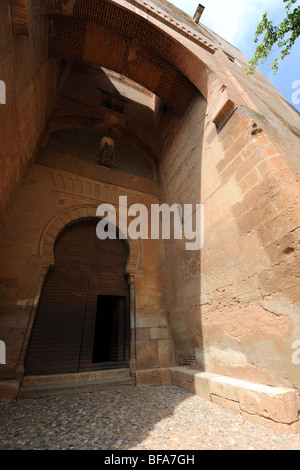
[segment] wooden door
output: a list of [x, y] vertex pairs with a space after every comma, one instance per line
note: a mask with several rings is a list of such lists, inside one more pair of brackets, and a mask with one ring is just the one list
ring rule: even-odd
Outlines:
[[114, 296], [119, 299], [123, 298], [124, 310], [120, 318], [119, 312], [117, 323], [114, 308], [110, 313], [115, 328], [110, 334], [117, 335], [117, 354], [112, 352], [108, 359], [108, 363], [123, 362], [128, 359], [129, 351], [129, 289], [124, 273], [127, 260], [127, 248], [122, 240], [110, 240], [100, 241], [96, 235], [96, 221], [78, 223], [71, 226], [60, 235], [55, 247], [55, 266], [49, 273], [44, 283], [29, 343], [25, 364], [26, 375], [43, 375], [67, 373], [75, 373], [79, 371], [101, 369], [101, 363], [94, 361], [94, 342], [100, 339], [96, 332], [96, 321], [98, 321], [98, 327], [97, 331], [101, 330], [101, 316], [98, 303], [100, 296]]

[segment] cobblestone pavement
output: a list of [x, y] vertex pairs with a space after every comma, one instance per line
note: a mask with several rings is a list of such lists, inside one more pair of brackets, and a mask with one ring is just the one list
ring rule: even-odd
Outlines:
[[47, 449], [114, 450], [291, 450], [300, 449], [300, 437], [283, 435], [249, 421], [231, 411], [222, 408], [174, 386], [161, 386], [157, 387], [141, 388], [129, 387], [94, 393], [48, 397], [38, 399], [22, 400], [13, 403], [0, 405], [0, 449], [26, 450], [30, 449], [41, 450]]

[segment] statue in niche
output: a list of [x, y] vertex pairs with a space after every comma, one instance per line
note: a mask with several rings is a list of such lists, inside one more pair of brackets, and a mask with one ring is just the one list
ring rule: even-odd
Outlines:
[[115, 143], [112, 139], [108, 137], [103, 137], [100, 144], [99, 155], [99, 164], [112, 168], [114, 167], [115, 155]]

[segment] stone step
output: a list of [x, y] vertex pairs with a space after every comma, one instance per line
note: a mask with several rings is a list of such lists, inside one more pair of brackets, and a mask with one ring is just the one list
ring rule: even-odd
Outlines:
[[94, 381], [109, 378], [119, 378], [130, 377], [131, 373], [129, 368], [124, 368], [120, 369], [107, 369], [99, 371], [93, 371], [77, 373], [65, 374], [50, 375], [32, 376], [25, 376], [22, 381], [22, 387], [44, 386], [48, 385], [66, 383], [83, 383], [89, 381]]
[[101, 376], [95, 377], [95, 373], [89, 374], [88, 372], [89, 379], [83, 380], [81, 373], [79, 380], [75, 381], [73, 376], [71, 380], [63, 381], [61, 376], [58, 380], [58, 376], [50, 376], [50, 381], [46, 382], [45, 378], [37, 377], [34, 379], [39, 379], [43, 383], [36, 383], [32, 380], [25, 380], [25, 386], [22, 382], [17, 399], [35, 398], [39, 398], [47, 396], [75, 394], [100, 391], [115, 388], [127, 386], [135, 386], [135, 378], [127, 375], [121, 376], [111, 375], [113, 376]]

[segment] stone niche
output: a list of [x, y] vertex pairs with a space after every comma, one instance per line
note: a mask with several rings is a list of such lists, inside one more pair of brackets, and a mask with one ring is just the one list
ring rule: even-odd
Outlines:
[[154, 179], [154, 169], [151, 163], [141, 151], [120, 137], [116, 136], [108, 136], [103, 130], [84, 128], [72, 128], [68, 129], [63, 129], [51, 132], [45, 148], [56, 153], [72, 156], [99, 165], [103, 165], [107, 167], [144, 178], [150, 179]]
[[99, 155], [99, 163], [103, 165], [108, 167], [113, 168], [115, 160], [115, 144], [114, 140], [108, 137], [103, 137], [101, 140], [100, 144]]

